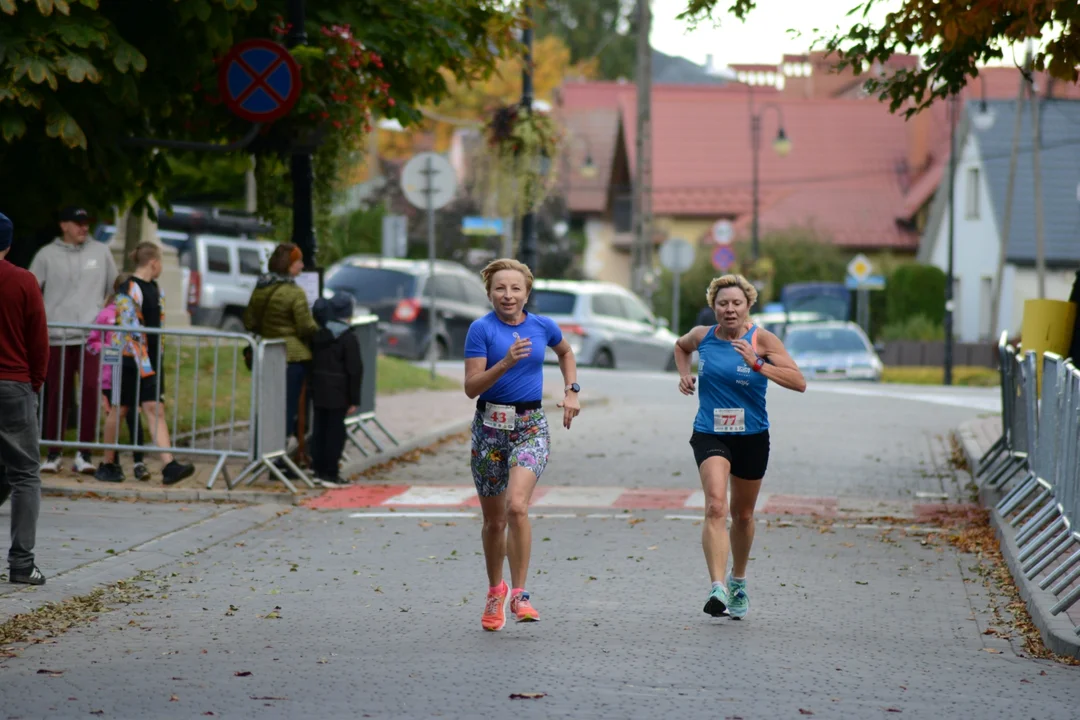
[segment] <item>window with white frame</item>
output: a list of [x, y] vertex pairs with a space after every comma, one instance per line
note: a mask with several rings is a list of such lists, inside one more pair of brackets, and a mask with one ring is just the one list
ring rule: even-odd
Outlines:
[[966, 219], [978, 219], [980, 215], [980, 208], [979, 204], [980, 196], [979, 190], [980, 186], [979, 168], [968, 168], [965, 186], [966, 193], [965, 212]]

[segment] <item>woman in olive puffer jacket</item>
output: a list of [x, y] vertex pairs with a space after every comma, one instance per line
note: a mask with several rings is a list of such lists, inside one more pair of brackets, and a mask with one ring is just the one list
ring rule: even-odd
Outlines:
[[283, 243], [275, 248], [268, 262], [268, 273], [260, 278], [252, 294], [244, 315], [244, 325], [248, 331], [267, 339], [285, 339], [287, 353], [286, 414], [287, 436], [295, 436], [300, 393], [313, 355], [307, 343], [318, 329], [310, 310], [305, 292], [293, 280], [303, 269], [302, 253], [294, 243]]

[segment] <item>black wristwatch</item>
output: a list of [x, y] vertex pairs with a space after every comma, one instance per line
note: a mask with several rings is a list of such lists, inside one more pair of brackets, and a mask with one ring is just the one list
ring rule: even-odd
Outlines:
[[564, 389], [564, 393], [572, 391], [575, 393], [580, 393], [580, 387], [577, 382], [567, 385]]

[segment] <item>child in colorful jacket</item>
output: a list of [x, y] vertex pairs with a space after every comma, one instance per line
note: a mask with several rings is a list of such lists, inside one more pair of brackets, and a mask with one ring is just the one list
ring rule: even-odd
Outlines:
[[[116, 296], [127, 283], [131, 275], [123, 272], [116, 279], [113, 285], [113, 294], [106, 298], [106, 304], [94, 320], [95, 325], [117, 325]], [[115, 426], [110, 432], [109, 425], [112, 409], [111, 394], [114, 366], [102, 364], [100, 387], [102, 392], [101, 407], [106, 419], [106, 433], [116, 433]], [[116, 332], [93, 330], [89, 333], [86, 352], [99, 357], [103, 346], [114, 347]], [[141, 418], [137, 418], [134, 407], [129, 407], [124, 415], [129, 432], [129, 437], [134, 439], [137, 446], [145, 443]], [[134, 473], [137, 480], [146, 481], [150, 479], [150, 473], [144, 462], [144, 454], [136, 450], [133, 454], [134, 464]], [[105, 457], [112, 457], [114, 453], [108, 452]]]

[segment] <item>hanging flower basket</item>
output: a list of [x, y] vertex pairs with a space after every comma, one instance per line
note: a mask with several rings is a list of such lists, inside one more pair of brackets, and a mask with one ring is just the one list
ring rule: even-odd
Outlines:
[[484, 130], [485, 142], [478, 165], [485, 204], [500, 216], [515, 215], [535, 210], [544, 202], [556, 184], [557, 174], [557, 162], [562, 136], [560, 128], [548, 114], [535, 110], [529, 111], [518, 105], [497, 108]]

